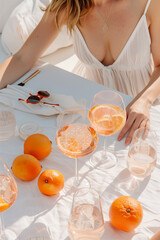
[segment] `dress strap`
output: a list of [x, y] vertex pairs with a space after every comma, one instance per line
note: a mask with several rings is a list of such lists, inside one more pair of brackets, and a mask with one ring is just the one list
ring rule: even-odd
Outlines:
[[145, 8], [144, 12], [144, 16], [146, 14], [151, 1], [152, 0], [148, 0], [148, 1]]

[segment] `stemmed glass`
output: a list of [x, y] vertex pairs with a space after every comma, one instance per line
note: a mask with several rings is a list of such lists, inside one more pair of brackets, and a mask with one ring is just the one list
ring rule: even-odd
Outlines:
[[0, 108], [0, 141], [5, 141], [9, 139], [15, 135], [16, 125], [16, 120], [14, 115], [12, 111], [13, 110], [1, 110]]
[[74, 193], [72, 205], [71, 212], [68, 224], [68, 229], [70, 237], [73, 240], [83, 239], [90, 240], [100, 240], [103, 234], [104, 230], [104, 221], [101, 204], [101, 200], [99, 195], [94, 189], [90, 188], [81, 188], [76, 192]]
[[156, 152], [157, 138], [156, 133], [152, 130], [151, 130], [144, 128], [140, 128], [135, 131], [135, 132], [132, 139], [128, 153], [127, 162], [127, 167], [129, 171], [131, 174], [131, 179], [123, 185], [123, 189], [127, 191], [128, 192], [132, 192], [139, 188], [138, 187], [140, 182], [141, 181], [152, 173], [155, 167], [157, 158], [157, 150]]
[[75, 176], [73, 182], [73, 186], [76, 187], [85, 186], [89, 185], [88, 181], [84, 178], [80, 181], [78, 171], [78, 159], [86, 156], [92, 153], [95, 149], [97, 145], [98, 141], [98, 137], [94, 129], [91, 127], [89, 125], [87, 114], [88, 114], [87, 109], [85, 109], [76, 114], [72, 112], [63, 112], [60, 117], [60, 121], [58, 127], [58, 129], [56, 135], [56, 142], [61, 152], [68, 156], [68, 157], [76, 159], [75, 160]]
[[13, 176], [5, 162], [0, 158], [0, 211], [1, 213], [0, 218], [1, 223], [0, 230], [0, 239], [2, 240], [6, 240], [6, 237], [4, 231], [4, 226], [2, 216], [2, 212], [8, 209], [15, 201], [17, 197], [17, 193], [18, 191], [16, 182]]
[[[148, 236], [145, 235], [147, 234], [141, 233], [136, 233], [132, 239], [135, 240], [149, 240]], [[155, 240], [156, 240], [156, 239], [155, 238]]]
[[22, 232], [20, 236], [16, 239], [19, 240], [54, 240], [53, 235], [52, 237], [52, 233], [49, 227], [42, 224], [38, 224], [37, 222], [37, 225], [31, 224], [33, 225], [29, 227], [26, 231]]
[[103, 136], [105, 136], [104, 141], [104, 146], [102, 150], [96, 152], [92, 156], [90, 160], [92, 166], [99, 166], [100, 168], [107, 169], [115, 166], [117, 161], [115, 155], [107, 150], [106, 145], [106, 140], [107, 136], [112, 135], [120, 131], [123, 127], [125, 123], [126, 119], [126, 115], [125, 106], [124, 102], [122, 98], [118, 93], [111, 90], [105, 90], [107, 91], [102, 91], [96, 94], [95, 95], [92, 101], [91, 106], [88, 117], [91, 125], [96, 131], [98, 133]]

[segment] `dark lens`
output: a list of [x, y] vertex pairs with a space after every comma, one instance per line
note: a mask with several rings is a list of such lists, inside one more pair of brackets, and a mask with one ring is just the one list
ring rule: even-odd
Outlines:
[[49, 97], [51, 95], [46, 91], [38, 91], [38, 95], [42, 97]]
[[38, 103], [40, 100], [41, 99], [37, 96], [33, 95], [28, 98], [28, 102], [33, 103]]

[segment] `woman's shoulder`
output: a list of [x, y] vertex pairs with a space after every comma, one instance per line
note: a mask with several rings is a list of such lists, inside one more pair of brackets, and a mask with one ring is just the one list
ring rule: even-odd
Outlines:
[[160, 0], [147, 0], [150, 2], [147, 13], [147, 17], [150, 19], [151, 23], [156, 19], [158, 19], [159, 22], [160, 5]]
[[52, 23], [50, 24], [55, 24], [57, 20], [58, 28], [60, 29], [65, 25], [67, 24], [67, 16], [66, 9], [62, 9], [62, 11], [61, 9], [56, 17], [56, 15], [54, 11], [52, 11], [46, 10], [44, 14], [44, 19], [43, 19], [46, 25]]

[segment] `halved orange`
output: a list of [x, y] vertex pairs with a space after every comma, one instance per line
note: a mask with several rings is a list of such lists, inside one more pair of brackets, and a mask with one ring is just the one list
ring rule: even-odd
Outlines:
[[91, 110], [92, 114], [92, 115], [94, 118], [94, 120], [102, 118], [110, 118], [110, 116], [116, 114], [117, 111], [116, 106], [112, 105], [105, 104], [101, 104], [99, 105], [94, 106]]
[[2, 199], [2, 197], [0, 197], [0, 212], [1, 212], [9, 208], [9, 204]]
[[125, 113], [120, 107], [113, 105], [104, 104], [95, 106], [90, 110], [89, 117], [90, 122], [94, 125], [95, 129], [101, 134], [107, 135], [118, 132], [123, 126], [125, 122]]
[[119, 128], [120, 130], [123, 126], [125, 122], [125, 116], [124, 112], [121, 114], [116, 114], [112, 116], [113, 123], [115, 127], [115, 128], [117, 132]]
[[114, 129], [114, 125], [112, 119], [113, 118], [103, 117], [105, 118], [101, 118], [95, 121], [95, 122], [98, 126], [100, 128], [105, 128], [107, 130], [113, 130]]

